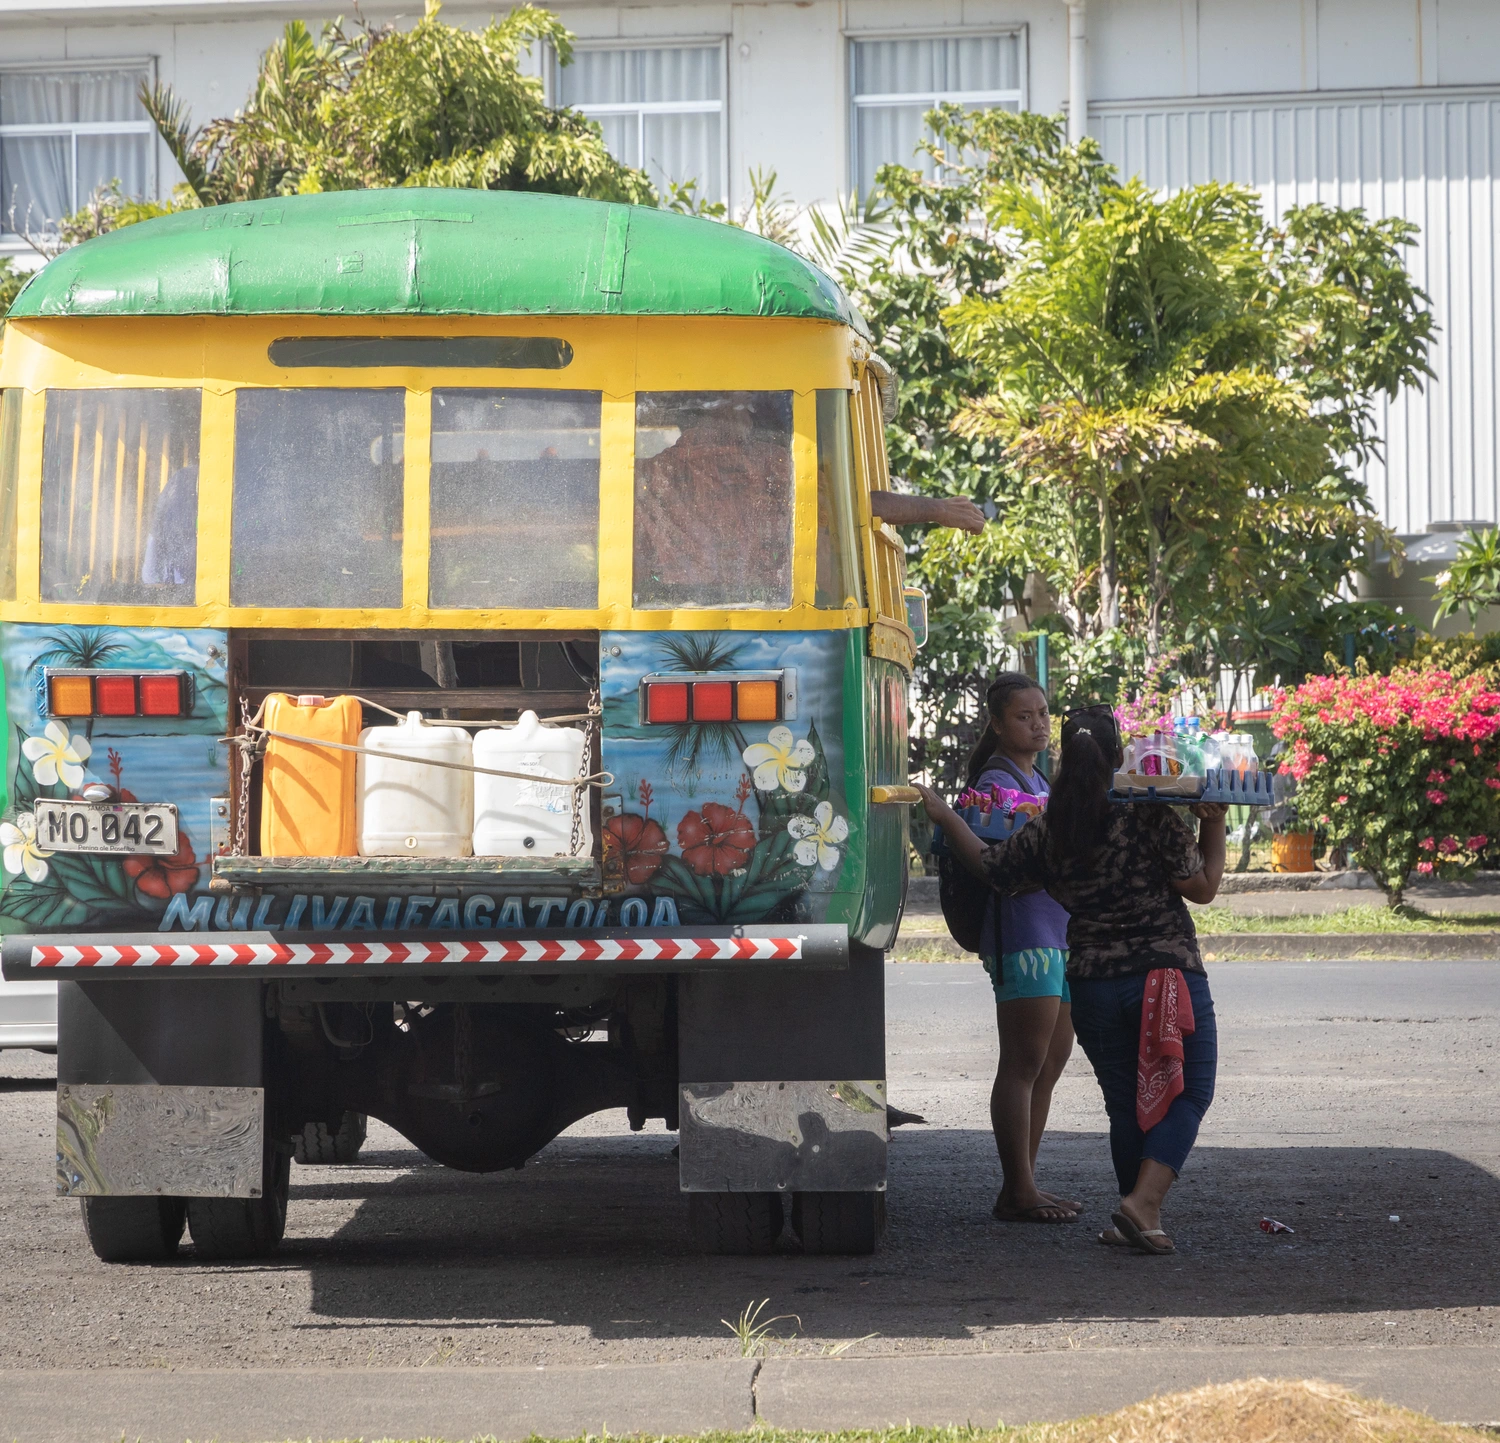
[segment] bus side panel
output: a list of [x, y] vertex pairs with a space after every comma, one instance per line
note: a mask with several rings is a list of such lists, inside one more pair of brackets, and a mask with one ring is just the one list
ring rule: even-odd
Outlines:
[[[616, 778], [605, 803], [615, 808], [604, 822], [605, 847], [627, 894], [617, 911], [623, 925], [675, 925], [681, 922], [850, 921], [864, 894], [862, 758], [846, 753], [846, 630], [808, 632], [604, 632], [600, 644], [604, 768]], [[795, 713], [774, 721], [648, 723], [641, 714], [641, 678], [706, 673], [712, 676], [788, 671], [795, 673]]]
[[[212, 799], [228, 794], [227, 748], [216, 741], [225, 734], [227, 634], [223, 631], [0, 623], [0, 662], [3, 666], [7, 742], [5, 820], [23, 836], [33, 836], [36, 799], [77, 797], [88, 783], [104, 783], [119, 801], [175, 804], [179, 818], [179, 847], [173, 857], [48, 852], [33, 842], [6, 847], [0, 929], [7, 932], [154, 931], [174, 908], [207, 911]], [[82, 668], [124, 672], [183, 671], [190, 677], [192, 702], [190, 714], [177, 718], [48, 716], [45, 692], [46, 668]]]
[[[908, 848], [908, 817], [905, 805], [870, 806], [866, 862], [866, 882], [863, 926], [858, 939], [873, 947], [885, 949], [894, 942], [905, 900]], [[908, 776], [907, 672], [895, 663], [872, 656], [867, 659], [865, 719], [868, 741], [869, 785], [907, 785]]]

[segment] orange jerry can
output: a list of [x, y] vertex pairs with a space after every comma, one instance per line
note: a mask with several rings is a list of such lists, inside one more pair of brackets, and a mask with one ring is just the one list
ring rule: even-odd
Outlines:
[[[357, 746], [362, 720], [361, 703], [354, 697], [323, 698], [272, 694], [266, 698], [263, 722], [268, 731], [285, 734], [269, 737], [263, 763], [261, 837], [262, 856], [353, 856], [357, 854], [356, 799], [356, 753], [309, 744], [317, 741]], [[309, 738], [307, 743], [285, 739], [289, 736]]]
[[1272, 871], [1280, 873], [1309, 873], [1316, 870], [1313, 854], [1314, 833], [1308, 831], [1296, 831], [1272, 836]]

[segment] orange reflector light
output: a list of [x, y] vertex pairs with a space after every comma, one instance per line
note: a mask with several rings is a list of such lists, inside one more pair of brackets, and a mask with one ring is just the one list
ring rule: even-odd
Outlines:
[[692, 688], [693, 696], [692, 700], [693, 720], [700, 722], [721, 722], [733, 720], [733, 683], [726, 682], [695, 682]]
[[134, 675], [102, 675], [95, 678], [95, 699], [97, 714], [105, 716], [134, 716], [137, 710], [136, 689], [136, 679]]
[[93, 693], [92, 678], [88, 676], [54, 676], [49, 679], [49, 711], [51, 715], [69, 717], [93, 715]]
[[177, 716], [182, 714], [182, 678], [176, 675], [160, 676], [142, 676], [139, 681], [140, 695], [140, 714], [147, 716]]
[[772, 721], [778, 719], [779, 683], [771, 680], [755, 680], [737, 682], [737, 714], [740, 721]]
[[688, 718], [688, 685], [684, 682], [652, 683], [647, 686], [647, 721], [653, 724], [686, 722]]

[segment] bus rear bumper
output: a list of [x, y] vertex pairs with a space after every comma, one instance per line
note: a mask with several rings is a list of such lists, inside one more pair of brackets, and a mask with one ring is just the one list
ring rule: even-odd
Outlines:
[[4, 937], [0, 960], [5, 980], [92, 980], [171, 975], [234, 977], [305, 975], [311, 969], [386, 975], [402, 972], [438, 976], [733, 972], [785, 969], [841, 970], [849, 965], [849, 938], [845, 925], [795, 923], [781, 926], [713, 926], [664, 929], [475, 933], [372, 933], [367, 935], [255, 932], [108, 934], [17, 934]]

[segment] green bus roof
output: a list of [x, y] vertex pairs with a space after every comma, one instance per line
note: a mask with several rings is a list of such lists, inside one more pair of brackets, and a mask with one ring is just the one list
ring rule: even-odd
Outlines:
[[20, 292], [9, 318], [290, 314], [341, 315], [706, 315], [802, 318], [837, 322], [867, 330], [857, 310], [828, 275], [790, 250], [736, 227], [655, 209], [536, 193], [406, 188], [285, 197], [186, 211], [129, 226], [71, 248], [47, 264]]

